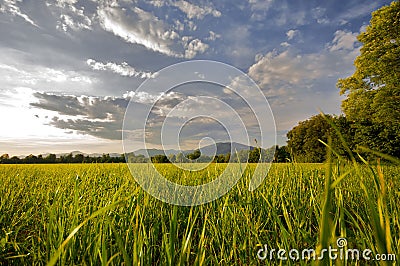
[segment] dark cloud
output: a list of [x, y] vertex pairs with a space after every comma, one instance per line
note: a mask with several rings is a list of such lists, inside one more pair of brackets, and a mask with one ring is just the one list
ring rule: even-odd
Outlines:
[[37, 92], [33, 95], [39, 100], [35, 103], [31, 103], [31, 106], [43, 109], [57, 112], [60, 116], [58, 117], [53, 117], [50, 124], [58, 128], [69, 130], [75, 130], [82, 134], [86, 134], [106, 139], [111, 139], [120, 140], [121, 138], [122, 123], [126, 107], [128, 105], [129, 99], [123, 98], [107, 97], [103, 98], [97, 97], [79, 96], [67, 96], [42, 93]]
[[55, 116], [50, 124], [58, 128], [69, 130], [75, 130], [79, 133], [86, 134], [105, 139], [118, 140], [122, 139], [122, 121], [92, 121], [84, 119], [60, 119]]
[[115, 120], [121, 118], [129, 100], [124, 98], [106, 97], [105, 98], [84, 96], [76, 97], [78, 96], [67, 96], [50, 94], [37, 92], [33, 95], [40, 101], [37, 103], [31, 103], [31, 105], [37, 107], [57, 112], [63, 115], [83, 116], [89, 119], [111, 119]]
[[[58, 112], [58, 116], [53, 117], [49, 123], [51, 125], [66, 130], [74, 130], [81, 134], [85, 134], [105, 139], [121, 140], [122, 125], [127, 105], [132, 98], [131, 104], [134, 105], [129, 109], [133, 111], [128, 114], [125, 120], [126, 126], [129, 130], [139, 130], [143, 128], [145, 119], [147, 118], [147, 124], [151, 125], [148, 134], [156, 135], [165, 118], [165, 114], [176, 105], [186, 98], [181, 94], [172, 92], [164, 95], [150, 95], [143, 93], [130, 92], [121, 97], [99, 97], [85, 96], [59, 95], [37, 92], [33, 94], [37, 101], [29, 104], [34, 107], [50, 111]], [[156, 101], [156, 103], [151, 110], [149, 119], [145, 110], [150, 110], [150, 104]], [[138, 134], [138, 139], [142, 138], [142, 134]]]

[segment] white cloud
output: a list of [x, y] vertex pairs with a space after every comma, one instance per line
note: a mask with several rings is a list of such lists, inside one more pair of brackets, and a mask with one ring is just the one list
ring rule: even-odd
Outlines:
[[166, 3], [166, 1], [162, 0], [152, 0], [148, 2], [150, 4], [154, 6], [159, 8], [160, 7], [164, 6]]
[[330, 77], [337, 78], [341, 76], [350, 74], [353, 70], [353, 61], [359, 53], [359, 49], [354, 44], [357, 33], [343, 32], [336, 32], [332, 42], [329, 43], [324, 50], [318, 53], [304, 54], [299, 54], [289, 49], [280, 53], [275, 51], [269, 52], [262, 57], [259, 57], [257, 62], [249, 68], [248, 73], [257, 83], [269, 93], [277, 95], [287, 95], [292, 92], [301, 88], [305, 89], [313, 87], [318, 80], [323, 80]]
[[18, 16], [22, 18], [27, 22], [36, 27], [39, 27], [29, 16], [21, 11], [19, 6], [16, 4], [22, 2], [22, 0], [3, 0], [3, 2], [4, 3], [0, 4], [0, 12], [5, 13], [7, 13], [13, 16]]
[[294, 85], [311, 85], [316, 79], [339, 75], [345, 69], [349, 69], [349, 64], [354, 58], [348, 59], [344, 61], [346, 57], [350, 58], [355, 53], [330, 53], [328, 52], [302, 55], [294, 53], [289, 50], [287, 50], [281, 53], [269, 52], [256, 63], [249, 68], [249, 75], [259, 83], [262, 87], [274, 90], [282, 86], [293, 88]]
[[150, 72], [138, 71], [134, 68], [130, 66], [125, 62], [118, 64], [111, 62], [104, 63], [96, 61], [92, 59], [88, 59], [86, 62], [92, 69], [97, 70], [108, 70], [118, 74], [122, 76], [136, 77], [143, 78], [151, 78], [155, 76], [156, 75]]
[[133, 101], [139, 103], [147, 104], [151, 104], [155, 102], [161, 95], [153, 95], [143, 91], [135, 92], [137, 91], [130, 91], [123, 94], [123, 98], [132, 100]]
[[291, 40], [295, 37], [299, 35], [299, 31], [297, 30], [290, 30], [286, 32], [286, 34], [288, 38], [288, 40]]
[[346, 31], [339, 30], [334, 33], [334, 38], [332, 42], [329, 46], [329, 50], [331, 51], [344, 50], [353, 50], [357, 44], [358, 43], [357, 38], [358, 33], [354, 33], [347, 31]]
[[99, 7], [97, 11], [100, 23], [104, 30], [108, 31], [121, 38], [127, 42], [142, 45], [151, 50], [171, 56], [180, 57], [178, 53], [172, 50], [170, 46], [174, 46], [172, 40], [177, 38], [179, 35], [170, 29], [168, 30], [164, 23], [152, 14], [136, 7], [132, 10], [133, 12], [131, 16], [128, 16], [124, 10], [118, 7], [109, 7]]
[[129, 16], [127, 14], [124, 10], [118, 7], [98, 7], [98, 13], [101, 25], [105, 30], [111, 32], [115, 35], [120, 37], [127, 42], [145, 46], [147, 49], [162, 53], [171, 56], [181, 58], [192, 58], [200, 53], [204, 53], [209, 46], [210, 45], [204, 43], [199, 39], [194, 39], [190, 36], [184, 36], [181, 38], [177, 32], [153, 15], [153, 14], [136, 7], [132, 9], [133, 14]]
[[221, 38], [221, 35], [216, 33], [212, 31], [209, 31], [209, 35], [210, 33], [209, 37], [206, 38], [206, 40], [215, 41], [217, 39]]
[[201, 7], [188, 2], [183, 0], [181, 0], [176, 2], [172, 2], [171, 5], [172, 5], [179, 8], [182, 12], [184, 12], [189, 19], [193, 19], [194, 18], [198, 19], [202, 19], [207, 15], [211, 15], [215, 17], [219, 17], [221, 16], [221, 12], [209, 6], [207, 6]]
[[351, 33], [336, 32], [332, 40], [322, 50], [314, 53], [305, 54], [301, 54], [290, 46], [283, 52], [272, 51], [267, 53], [262, 57], [258, 57], [258, 61], [249, 68], [248, 75], [258, 83], [267, 97], [276, 116], [277, 128], [280, 130], [287, 130], [294, 126], [299, 120], [303, 120], [310, 116], [319, 112], [319, 110], [330, 113], [339, 113], [341, 99], [335, 85], [338, 78], [344, 77], [350, 75], [354, 70], [353, 62], [359, 54], [359, 48], [354, 45], [354, 38], [348, 38], [349, 36], [357, 34]]
[[158, 105], [154, 107], [159, 108], [161, 108], [167, 110], [168, 110], [176, 104], [177, 99], [179, 103], [181, 101], [182, 101], [186, 98], [183, 94], [176, 92], [172, 91], [167, 93], [151, 94], [147, 92], [142, 91], [136, 92], [138, 91], [129, 91], [122, 95], [124, 99], [127, 99], [137, 103], [147, 104], [151, 104], [152, 106], [156, 101]]
[[78, 2], [77, 0], [58, 0], [54, 1], [47, 1], [46, 5], [54, 16], [58, 16], [58, 20], [57, 23], [56, 28], [65, 32], [69, 30], [77, 31], [85, 29], [88, 30], [92, 30], [92, 20], [85, 13], [85, 9], [83, 6], [79, 7], [76, 6]]
[[205, 43], [198, 39], [195, 39], [191, 41], [186, 45], [185, 58], [186, 58], [190, 59], [195, 57], [198, 53], [203, 53], [208, 49], [209, 45]]
[[91, 22], [90, 20], [85, 23], [79, 22], [80, 21], [75, 21], [74, 18], [66, 14], [61, 14], [60, 17], [60, 19], [57, 24], [57, 29], [60, 29], [66, 32], [68, 31], [68, 27], [69, 28], [75, 31], [84, 29], [88, 29], [88, 30], [92, 29], [91, 26]]
[[55, 4], [59, 6], [72, 5], [78, 2], [78, 0], [56, 0], [55, 3], [57, 3]]

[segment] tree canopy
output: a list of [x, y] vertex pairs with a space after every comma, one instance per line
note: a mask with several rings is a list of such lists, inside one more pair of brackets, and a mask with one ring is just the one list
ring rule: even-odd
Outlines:
[[390, 6], [385, 6], [372, 13], [372, 18], [365, 31], [358, 36], [358, 40], [362, 43], [361, 53], [356, 59], [354, 63], [356, 70], [351, 76], [339, 80], [337, 84], [341, 94], [348, 96], [342, 103], [342, 109], [354, 129], [354, 141], [355, 145], [363, 145], [394, 156], [400, 156], [400, 1], [393, 1]]
[[346, 153], [335, 129], [330, 124], [327, 120], [331, 120], [336, 126], [342, 135], [346, 137], [347, 142], [351, 143], [351, 132], [349, 132], [349, 128], [347, 120], [342, 116], [321, 115], [316, 115], [307, 120], [299, 122], [300, 123], [287, 133], [288, 140], [288, 144], [287, 148], [297, 162], [316, 162], [316, 163], [325, 161], [326, 157], [326, 146], [318, 140], [321, 140], [327, 144], [329, 136], [333, 139], [332, 146], [335, 151], [344, 156]]

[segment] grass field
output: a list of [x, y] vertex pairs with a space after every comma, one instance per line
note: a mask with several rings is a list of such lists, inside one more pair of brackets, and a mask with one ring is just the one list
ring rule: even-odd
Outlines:
[[[336, 238], [345, 237], [348, 243], [345, 248], [372, 249], [372, 255], [393, 253], [399, 258], [400, 246], [400, 168], [395, 166], [348, 166], [335, 163], [330, 165], [320, 164], [274, 164], [261, 187], [251, 193], [247, 188], [254, 165], [247, 168], [244, 175], [229, 193], [217, 200], [207, 204], [194, 207], [178, 207], [161, 202], [143, 191], [136, 183], [125, 164], [17, 165], [0, 165], [0, 265], [37, 264], [86, 265], [244, 265], [310, 264], [310, 260], [282, 261], [276, 258], [261, 260], [257, 257], [257, 252], [266, 245], [270, 249], [316, 249], [317, 253], [330, 245], [336, 248]], [[203, 171], [193, 172], [174, 170], [170, 164], [156, 166], [176, 179], [208, 180], [224, 169], [224, 164], [213, 164]], [[378, 262], [349, 261], [347, 265], [373, 265]], [[346, 265], [345, 261], [336, 260], [332, 265]], [[330, 265], [325, 261], [321, 265]]]

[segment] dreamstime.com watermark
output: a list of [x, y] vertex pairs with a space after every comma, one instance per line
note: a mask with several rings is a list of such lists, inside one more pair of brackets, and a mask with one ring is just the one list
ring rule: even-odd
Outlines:
[[370, 261], [396, 261], [396, 254], [373, 254], [372, 250], [368, 249], [363, 250], [347, 248], [347, 238], [338, 238], [336, 242], [337, 248], [330, 246], [326, 249], [322, 249], [318, 255], [315, 249], [301, 249], [303, 250], [295, 249], [288, 250], [284, 249], [268, 249], [267, 245], [265, 245], [257, 251], [257, 256], [259, 260], [287, 260], [298, 261], [302, 260], [307, 261], [314, 260], [322, 260], [327, 258], [330, 260], [336, 260], [357, 261], [361, 260]]

